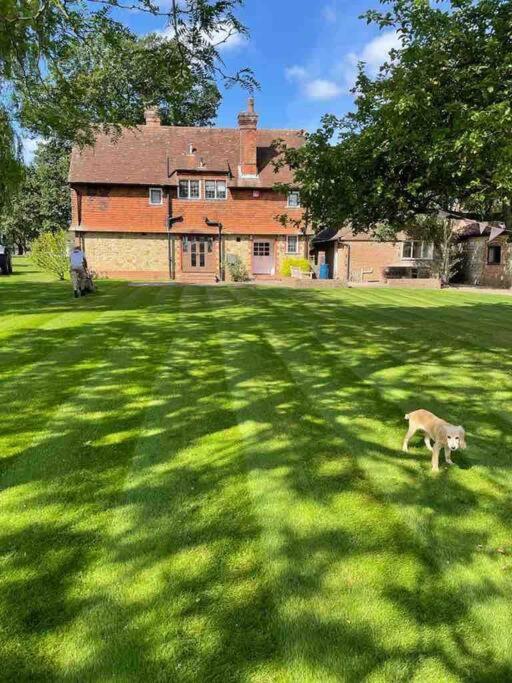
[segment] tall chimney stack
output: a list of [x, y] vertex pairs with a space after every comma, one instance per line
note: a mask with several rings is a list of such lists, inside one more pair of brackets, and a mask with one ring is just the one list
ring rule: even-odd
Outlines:
[[161, 121], [159, 113], [158, 108], [154, 106], [151, 106], [146, 108], [144, 112], [145, 122], [147, 126], [155, 127], [161, 125]]
[[252, 177], [254, 178], [258, 176], [257, 161], [257, 132], [258, 116], [255, 112], [254, 107], [254, 100], [251, 96], [248, 101], [248, 108], [246, 112], [241, 112], [238, 116], [238, 123], [240, 131], [240, 159], [239, 172], [241, 177]]

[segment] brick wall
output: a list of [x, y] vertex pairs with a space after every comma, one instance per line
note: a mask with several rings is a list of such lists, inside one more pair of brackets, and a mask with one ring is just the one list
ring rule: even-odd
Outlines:
[[384, 269], [392, 265], [399, 265], [405, 267], [419, 267], [427, 272], [432, 271], [434, 264], [434, 260], [418, 260], [410, 261], [402, 259], [402, 242], [388, 242], [366, 241], [345, 241], [338, 245], [335, 273], [335, 278], [346, 281], [348, 272], [350, 281], [359, 282], [385, 281]]
[[[490, 244], [487, 237], [484, 236], [468, 239], [465, 244], [465, 253], [464, 276], [465, 280], [470, 284], [501, 288], [502, 287], [510, 287], [512, 284], [512, 279], [509, 265], [512, 257], [512, 252], [511, 245], [507, 242], [507, 237], [504, 235], [494, 239]], [[496, 265], [488, 264], [488, 245], [492, 244], [500, 245], [502, 249], [501, 260], [501, 264]]]
[[89, 267], [103, 277], [143, 279], [165, 279], [169, 278], [167, 239], [165, 235], [146, 235], [135, 233], [103, 233], [91, 232], [84, 235], [84, 244], [86, 257]]
[[[241, 236], [230, 236], [224, 238], [224, 250], [226, 257], [229, 255], [238, 256], [245, 266], [250, 277], [252, 274], [252, 249], [253, 241], [246, 235]], [[231, 279], [229, 268], [226, 267], [225, 272], [226, 280], [230, 281]]]
[[[177, 216], [183, 216], [184, 220], [179, 226], [180, 230], [190, 228], [195, 229], [204, 227], [206, 215], [210, 220], [222, 222], [225, 233], [238, 234], [247, 234], [253, 232], [261, 232], [269, 234], [283, 232], [283, 226], [276, 220], [276, 216], [285, 213], [294, 219], [300, 218], [302, 214], [302, 209], [289, 209], [286, 205], [286, 198], [270, 189], [257, 190], [259, 196], [255, 197], [253, 190], [237, 189], [228, 188], [228, 196], [226, 200], [189, 200], [177, 198], [175, 187], [172, 191], [172, 215]], [[290, 228], [286, 230], [292, 234], [297, 234], [296, 229]], [[204, 189], [204, 184], [202, 190], [202, 197]]]
[[358, 282], [381, 281], [385, 279], [383, 275], [383, 269], [392, 264], [400, 262], [401, 258], [401, 243], [366, 241], [354, 241], [347, 244], [348, 246], [344, 248], [338, 258], [338, 271], [340, 279], [346, 279], [347, 267], [347, 259], [350, 265], [349, 270], [349, 280]]
[[[248, 235], [230, 236], [224, 237], [224, 246], [226, 255], [231, 254], [239, 256], [245, 265], [250, 276], [252, 276], [252, 265], [253, 241]], [[275, 271], [274, 277], [279, 278], [282, 261], [289, 256], [294, 257], [303, 257], [304, 244], [302, 238], [299, 238], [299, 253], [295, 255], [286, 253], [286, 236], [267, 236], [273, 243], [273, 247]], [[228, 270], [226, 267], [226, 279], [230, 279]], [[265, 236], [259, 236], [254, 239], [265, 239]]]
[[396, 279], [388, 279], [387, 284], [392, 287], [407, 287], [423, 289], [441, 289], [441, 282], [440, 278], [398, 278]]
[[183, 221], [179, 226], [180, 230], [204, 228], [206, 216], [211, 220], [223, 222], [225, 232], [233, 234], [265, 233], [269, 235], [285, 231], [296, 235], [298, 231], [292, 227], [283, 229], [276, 216], [286, 213], [293, 219], [299, 219], [302, 214], [301, 208], [287, 208], [286, 198], [270, 189], [257, 190], [256, 197], [253, 190], [228, 188], [227, 200], [204, 200], [204, 180], [218, 178], [205, 176], [201, 181], [201, 200], [178, 199], [176, 187], [165, 189], [162, 206], [149, 205], [149, 188], [137, 186], [78, 186], [72, 189], [72, 225], [93, 231], [154, 232], [165, 232], [167, 228], [167, 217], [170, 209], [172, 216], [183, 216]]
[[[138, 232], [165, 232], [167, 228], [168, 204], [167, 190], [163, 191], [163, 205], [153, 206], [149, 204], [149, 187], [135, 186], [88, 186], [76, 187], [72, 191], [72, 225], [77, 227], [79, 220], [78, 211], [79, 201], [81, 205], [81, 227], [95, 231], [106, 231], [111, 232], [118, 230], [125, 232], [133, 231]], [[81, 193], [81, 203], [79, 197]]]

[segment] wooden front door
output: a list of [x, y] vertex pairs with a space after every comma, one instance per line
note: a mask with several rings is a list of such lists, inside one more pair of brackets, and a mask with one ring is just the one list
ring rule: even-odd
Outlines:
[[182, 272], [199, 272], [212, 273], [216, 271], [215, 247], [214, 238], [209, 236], [184, 236], [182, 239]]
[[275, 275], [274, 249], [274, 240], [263, 240], [259, 239], [253, 241], [253, 274], [260, 274]]

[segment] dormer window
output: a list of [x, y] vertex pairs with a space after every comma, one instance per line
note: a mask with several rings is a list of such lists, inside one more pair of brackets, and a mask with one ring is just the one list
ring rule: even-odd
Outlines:
[[180, 180], [178, 188], [178, 197], [181, 199], [200, 199], [200, 180]]
[[162, 188], [149, 188], [149, 204], [152, 206], [159, 206], [163, 204], [163, 193]]
[[288, 194], [287, 202], [287, 206], [290, 208], [299, 208], [300, 206], [300, 193], [297, 191], [293, 191]]
[[227, 189], [225, 181], [215, 181], [205, 180], [205, 198], [208, 200], [225, 200], [227, 197]]

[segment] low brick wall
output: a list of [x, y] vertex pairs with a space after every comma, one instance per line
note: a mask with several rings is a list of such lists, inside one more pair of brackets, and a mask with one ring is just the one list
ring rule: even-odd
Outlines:
[[441, 280], [438, 278], [389, 278], [386, 282], [389, 287], [405, 287], [418, 288], [441, 289]]

